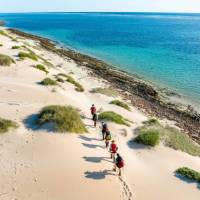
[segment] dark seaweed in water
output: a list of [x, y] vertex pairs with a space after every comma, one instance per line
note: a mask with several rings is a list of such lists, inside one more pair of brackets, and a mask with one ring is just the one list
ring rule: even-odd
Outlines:
[[[41, 46], [47, 50], [51, 51], [61, 56], [65, 56], [70, 58], [79, 64], [81, 64], [91, 69], [95, 75], [105, 79], [114, 87], [118, 89], [122, 90], [122, 93], [126, 99], [130, 99], [134, 105], [148, 113], [148, 114], [156, 116], [160, 118], [165, 118], [176, 121], [176, 124], [186, 132], [193, 139], [200, 144], [200, 116], [197, 112], [192, 112], [189, 110], [181, 110], [174, 105], [169, 104], [161, 99], [157, 90], [152, 86], [134, 77], [123, 71], [121, 71], [110, 65], [102, 61], [84, 54], [68, 49], [57, 47], [55, 43], [48, 39], [30, 34], [25, 33], [15, 29], [8, 29], [13, 33], [31, 39], [39, 41]], [[129, 91], [130, 95], [127, 94]]]

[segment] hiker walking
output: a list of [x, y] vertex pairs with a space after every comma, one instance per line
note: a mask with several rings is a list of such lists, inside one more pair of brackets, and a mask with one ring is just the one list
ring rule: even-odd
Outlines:
[[116, 171], [118, 167], [119, 172], [119, 176], [121, 176], [121, 170], [124, 166], [124, 162], [123, 158], [118, 154], [120, 153], [117, 153], [116, 161], [115, 162], [114, 169], [112, 170]]
[[102, 130], [102, 140], [106, 139], [105, 138], [106, 133], [108, 130], [107, 124], [104, 122], [102, 122], [102, 128], [101, 126]]
[[109, 146], [109, 143], [111, 139], [111, 134], [109, 130], [107, 130], [105, 136], [105, 140], [106, 148], [110, 147]]
[[94, 123], [94, 127], [96, 127], [97, 123], [97, 119], [98, 117], [96, 112], [94, 113], [92, 118]]
[[115, 162], [115, 156], [117, 152], [118, 148], [114, 140], [112, 140], [112, 142], [110, 146], [111, 158], [112, 159], [113, 159], [114, 164]]
[[96, 108], [94, 104], [93, 103], [90, 109], [92, 117], [93, 117], [94, 113], [96, 113]]

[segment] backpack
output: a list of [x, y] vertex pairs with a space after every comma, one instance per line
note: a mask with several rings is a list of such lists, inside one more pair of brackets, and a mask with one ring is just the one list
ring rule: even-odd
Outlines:
[[111, 140], [111, 135], [109, 134], [107, 135], [106, 136], [106, 140]]

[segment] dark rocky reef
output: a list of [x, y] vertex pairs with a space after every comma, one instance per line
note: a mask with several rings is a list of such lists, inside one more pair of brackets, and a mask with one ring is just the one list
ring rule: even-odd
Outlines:
[[0, 26], [4, 26], [5, 24], [5, 22], [4, 21], [0, 21]]
[[[43, 48], [49, 51], [51, 51], [61, 56], [67, 57], [72, 59], [77, 63], [85, 66], [92, 70], [93, 74], [106, 80], [114, 87], [121, 90], [121, 92], [125, 99], [129, 99], [134, 105], [144, 111], [150, 115], [156, 116], [160, 118], [166, 118], [170, 120], [176, 121], [177, 126], [181, 128], [193, 139], [200, 144], [200, 114], [195, 112], [191, 112], [191, 110], [181, 110], [174, 105], [166, 102], [161, 99], [158, 92], [152, 85], [145, 82], [135, 77], [104, 62], [95, 58], [74, 51], [70, 49], [66, 49], [57, 47], [55, 43], [48, 39], [37, 36], [30, 34], [25, 33], [15, 29], [9, 29], [12, 33], [31, 39], [38, 41]], [[129, 94], [126, 93], [129, 92]]]

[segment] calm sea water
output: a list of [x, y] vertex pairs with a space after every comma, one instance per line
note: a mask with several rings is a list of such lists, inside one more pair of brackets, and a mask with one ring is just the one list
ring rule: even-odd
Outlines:
[[28, 14], [0, 14], [0, 18], [6, 21], [8, 26], [21, 29], [31, 33], [47, 37], [57, 41], [64, 45], [104, 60], [119, 67], [120, 68], [131, 72], [140, 76], [145, 79], [174, 90], [200, 103], [200, 15], [196, 14], [165, 14], [153, 13], [149, 14], [141, 13], [38, 13], [36, 14], [30, 13]]

